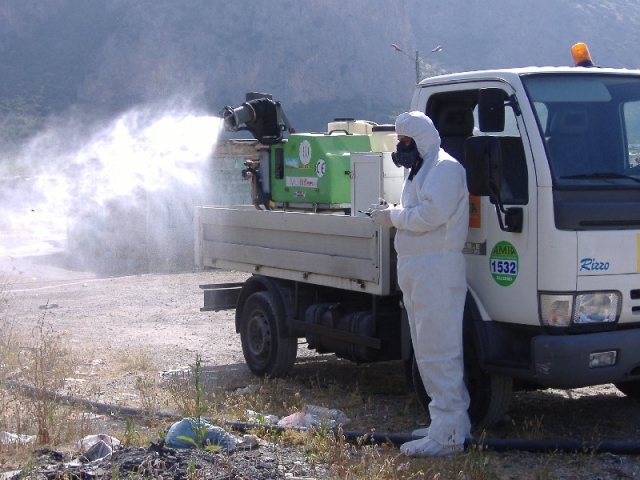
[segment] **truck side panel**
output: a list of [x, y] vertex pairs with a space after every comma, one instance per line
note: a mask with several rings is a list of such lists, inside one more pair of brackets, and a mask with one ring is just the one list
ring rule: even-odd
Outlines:
[[392, 269], [390, 263], [390, 229], [375, 226], [369, 218], [343, 215], [257, 210], [252, 207], [197, 207], [195, 220], [196, 236], [199, 240], [196, 245], [196, 263], [202, 267], [224, 268], [262, 274], [274, 277], [382, 295], [390, 294], [390, 280]]

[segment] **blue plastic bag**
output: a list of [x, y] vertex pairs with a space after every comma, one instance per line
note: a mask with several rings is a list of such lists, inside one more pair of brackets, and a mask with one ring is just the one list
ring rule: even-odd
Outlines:
[[[184, 449], [189, 448], [204, 448], [210, 445], [215, 446], [219, 446], [224, 450], [232, 453], [238, 441], [230, 434], [220, 427], [211, 425], [208, 421], [201, 419], [199, 424], [197, 418], [185, 418], [171, 425], [165, 439], [165, 445], [172, 448]], [[202, 438], [202, 445], [197, 445], [199, 440], [196, 431], [199, 428], [204, 428], [204, 434]]]

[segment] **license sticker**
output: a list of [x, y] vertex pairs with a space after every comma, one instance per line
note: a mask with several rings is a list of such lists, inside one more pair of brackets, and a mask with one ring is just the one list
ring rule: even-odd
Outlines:
[[490, 271], [493, 278], [496, 283], [502, 286], [509, 286], [514, 283], [518, 275], [519, 259], [516, 248], [510, 243], [506, 241], [501, 241], [494, 246], [491, 252], [490, 261]]

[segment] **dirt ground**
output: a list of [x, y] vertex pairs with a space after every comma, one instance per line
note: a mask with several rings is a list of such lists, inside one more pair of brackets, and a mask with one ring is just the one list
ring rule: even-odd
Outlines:
[[[141, 362], [152, 366], [154, 376], [178, 375], [187, 371], [197, 356], [201, 357], [207, 388], [218, 393], [250, 388], [260, 384], [244, 364], [239, 338], [235, 332], [233, 311], [200, 312], [204, 295], [198, 285], [242, 280], [247, 274], [218, 271], [196, 271], [101, 278], [90, 272], [75, 271], [67, 268], [63, 251], [56, 249], [46, 252], [32, 250], [18, 251], [14, 249], [0, 256], [0, 270], [5, 278], [4, 293], [6, 326], [29, 335], [43, 320], [55, 332], [62, 333], [73, 348], [82, 354], [83, 359], [68, 382], [76, 393], [85, 391], [94, 400], [109, 404], [139, 407], [141, 401], [132, 372]], [[328, 355], [318, 355], [301, 345], [297, 362], [284, 387], [300, 392], [307, 402], [340, 409], [353, 420], [346, 429], [363, 432], [373, 431], [409, 435], [412, 429], [428, 424], [428, 418], [415, 399], [403, 386], [404, 375], [401, 364], [355, 365]], [[485, 432], [473, 432], [476, 437], [483, 435], [488, 439], [544, 439], [590, 441], [640, 441], [640, 403], [621, 394], [612, 384], [599, 387], [569, 390], [551, 390], [515, 393], [507, 416], [499, 425]], [[621, 479], [640, 478], [640, 454], [608, 453], [594, 454], [570, 452], [539, 453], [516, 451], [488, 453], [486, 463], [492, 468], [494, 478], [507, 479], [530, 478]]]

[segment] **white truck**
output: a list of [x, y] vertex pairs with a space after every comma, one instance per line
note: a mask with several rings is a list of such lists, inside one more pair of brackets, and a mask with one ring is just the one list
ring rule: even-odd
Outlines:
[[[470, 198], [469, 230], [466, 248], [468, 291], [464, 316], [465, 378], [471, 397], [470, 416], [477, 425], [492, 426], [504, 417], [513, 389], [572, 388], [612, 383], [624, 394], [640, 399], [640, 71], [592, 67], [534, 67], [449, 74], [425, 79], [416, 86], [410, 108], [431, 116], [442, 138], [442, 147], [466, 167]], [[226, 108], [225, 119], [232, 130], [246, 124], [263, 145], [258, 158], [247, 170], [254, 183], [254, 207], [198, 207], [196, 213], [196, 263], [203, 266], [253, 273], [243, 284], [204, 285], [204, 311], [235, 307], [235, 320], [247, 365], [255, 375], [283, 376], [293, 369], [300, 340], [319, 352], [330, 352], [355, 362], [405, 361], [421, 403], [426, 407], [429, 401], [412, 360], [412, 349], [395, 273], [394, 230], [376, 226], [362, 212], [381, 197], [397, 203], [403, 174], [390, 160], [389, 148], [376, 146], [374, 124], [344, 120], [331, 123], [327, 133], [281, 137], [287, 124], [278, 123], [280, 133], [264, 134], [259, 109], [249, 100], [237, 109]], [[366, 136], [370, 148], [357, 144], [322, 151], [321, 138], [346, 139]], [[330, 185], [321, 183], [330, 173], [341, 177]], [[338, 189], [343, 198], [330, 198]]]

